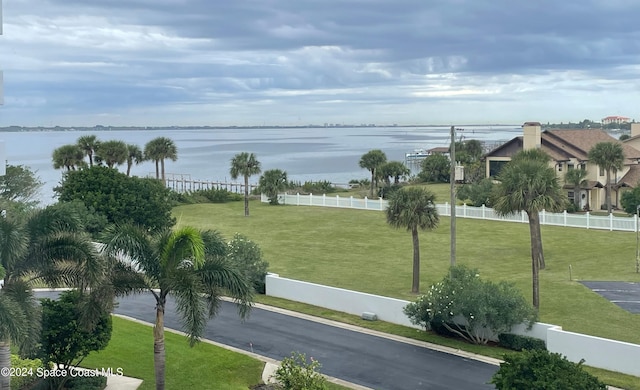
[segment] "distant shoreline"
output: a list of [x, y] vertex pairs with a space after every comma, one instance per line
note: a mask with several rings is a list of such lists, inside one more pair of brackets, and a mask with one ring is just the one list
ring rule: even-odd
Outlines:
[[[452, 125], [372, 125], [345, 125], [332, 124], [328, 125], [311, 125], [285, 126], [287, 125], [263, 126], [96, 126], [92, 127], [74, 126], [65, 127], [61, 126], [46, 127], [44, 126], [12, 126], [0, 127], [0, 132], [16, 132], [39, 131], [143, 131], [166, 130], [212, 130], [219, 129], [223, 130], [234, 129], [302, 129], [317, 128], [321, 129], [325, 128], [329, 129], [342, 128], [442, 128], [447, 128]], [[504, 127], [509, 126], [518, 127], [522, 124], [465, 124], [463, 125], [456, 125], [456, 127]]]

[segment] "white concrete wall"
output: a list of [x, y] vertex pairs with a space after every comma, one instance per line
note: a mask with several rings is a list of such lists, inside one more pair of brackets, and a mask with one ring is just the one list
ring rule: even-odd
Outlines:
[[[272, 296], [309, 304], [359, 316], [364, 312], [376, 313], [378, 320], [420, 329], [421, 327], [411, 324], [402, 309], [410, 302], [407, 301], [327, 286], [280, 277], [276, 274], [268, 274], [266, 278], [266, 294]], [[577, 363], [583, 358], [587, 365], [640, 377], [640, 345], [633, 344], [575, 333], [563, 331], [560, 326], [543, 323], [535, 323], [531, 330], [527, 330], [524, 324], [513, 326], [511, 333], [537, 338], [545, 341], [549, 351], [562, 354], [572, 361]]]
[[266, 295], [287, 299], [360, 316], [364, 312], [375, 313], [379, 320], [420, 329], [421, 327], [412, 324], [402, 310], [409, 302], [403, 300], [375, 295], [300, 281], [280, 277], [275, 274], [268, 274], [266, 278]]

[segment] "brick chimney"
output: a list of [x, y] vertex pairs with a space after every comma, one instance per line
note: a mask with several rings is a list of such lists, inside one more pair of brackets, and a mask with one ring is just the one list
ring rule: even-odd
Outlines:
[[630, 135], [631, 137], [640, 136], [640, 123], [632, 123], [631, 126], [631, 130]]
[[541, 147], [541, 124], [538, 122], [526, 122], [523, 126], [523, 150], [536, 149]]

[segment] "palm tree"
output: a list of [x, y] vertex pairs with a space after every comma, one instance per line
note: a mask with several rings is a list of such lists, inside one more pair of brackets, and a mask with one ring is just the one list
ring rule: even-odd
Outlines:
[[274, 205], [278, 205], [278, 193], [286, 189], [288, 181], [286, 172], [279, 169], [272, 169], [264, 172], [264, 174], [260, 177], [259, 182], [259, 189], [262, 193], [266, 194], [269, 198], [270, 204]]
[[385, 163], [378, 168], [381, 176], [388, 185], [392, 184], [391, 183], [391, 178], [395, 179], [394, 180], [394, 184], [399, 184], [401, 177], [405, 177], [409, 175], [411, 171], [406, 165], [399, 161], [390, 161]]
[[95, 135], [88, 135], [82, 136], [77, 140], [77, 145], [82, 149], [84, 153], [89, 159], [89, 166], [93, 166], [93, 156], [95, 152], [98, 147], [99, 143]]
[[215, 248], [208, 248], [208, 240], [212, 235], [200, 232], [190, 227], [185, 227], [175, 230], [168, 229], [151, 235], [145, 230], [133, 225], [107, 227], [103, 238], [105, 243], [104, 252], [108, 255], [128, 258], [131, 269], [135, 274], [130, 279], [130, 292], [149, 291], [155, 299], [156, 307], [156, 317], [154, 329], [154, 362], [156, 382], [156, 389], [165, 389], [165, 364], [164, 315], [168, 294], [175, 298], [178, 312], [183, 320], [184, 329], [192, 346], [197, 342], [203, 333], [207, 318], [215, 315], [220, 304], [220, 294], [227, 293], [239, 303], [239, 314], [244, 318], [251, 306], [252, 298], [252, 290], [241, 272], [232, 266], [223, 258], [214, 254]]
[[538, 275], [539, 269], [545, 267], [540, 226], [539, 212], [543, 210], [558, 212], [563, 210], [566, 204], [566, 197], [563, 193], [553, 168], [549, 167], [549, 156], [538, 148], [519, 152], [512, 157], [512, 161], [506, 164], [498, 176], [500, 183], [494, 187], [494, 209], [500, 215], [506, 215], [522, 211], [527, 213], [529, 223], [531, 246], [532, 275], [533, 305], [539, 310], [539, 282]]
[[388, 224], [395, 228], [405, 228], [411, 232], [413, 244], [413, 270], [412, 293], [419, 294], [420, 268], [420, 246], [419, 242], [418, 229], [425, 230], [431, 230], [437, 228], [439, 221], [439, 216], [435, 204], [435, 195], [424, 187], [406, 187], [394, 193], [389, 200], [388, 206], [386, 210], [386, 219]]
[[593, 146], [593, 148], [589, 151], [588, 156], [590, 160], [606, 172], [606, 202], [608, 213], [612, 213], [611, 194], [611, 172], [613, 169], [621, 171], [625, 157], [621, 143], [609, 142], [600, 142]]
[[[23, 351], [27, 350], [37, 338], [39, 321], [37, 306], [31, 292], [31, 283], [41, 282], [54, 287], [64, 283], [70, 286], [87, 287], [103, 273], [99, 263], [99, 257], [89, 236], [83, 233], [83, 226], [75, 214], [69, 213], [55, 206], [50, 206], [32, 214], [23, 222], [12, 217], [0, 218], [0, 264], [5, 271], [4, 284], [0, 290], [0, 367], [10, 367], [10, 343], [17, 343]], [[4, 376], [0, 376], [0, 389], [9, 388]]]
[[261, 170], [261, 164], [256, 158], [255, 154], [251, 153], [243, 152], [235, 155], [231, 160], [230, 174], [232, 179], [237, 179], [241, 174], [244, 178], [244, 206], [245, 216], [249, 216], [249, 183], [248, 181], [250, 176], [260, 174]]
[[374, 182], [377, 186], [377, 177], [376, 172], [379, 167], [387, 161], [386, 154], [382, 150], [376, 149], [368, 152], [364, 154], [361, 158], [359, 162], [359, 166], [370, 171], [371, 173], [371, 180], [370, 197], [374, 197]]
[[128, 144], [127, 147], [127, 173], [126, 171], [127, 176], [130, 176], [130, 172], [132, 167], [134, 163], [139, 164], [144, 161], [144, 155], [141, 149], [136, 145], [132, 144]]
[[[156, 179], [160, 179], [165, 180], [165, 159], [170, 159], [173, 161], [177, 161], [177, 148], [175, 144], [171, 139], [164, 137], [159, 137], [150, 141], [145, 145], [144, 152], [145, 158], [155, 162], [156, 172]], [[161, 168], [159, 171], [159, 163]]]
[[112, 140], [111, 141], [101, 142], [98, 146], [96, 152], [96, 160], [102, 162], [108, 166], [106, 167], [112, 168], [116, 165], [120, 165], [126, 162], [128, 157], [128, 148], [126, 143], [122, 141]]
[[580, 197], [581, 187], [587, 175], [587, 171], [583, 169], [572, 169], [566, 172], [565, 179], [565, 183], [569, 185], [573, 186], [574, 194], [574, 204], [577, 210], [581, 209], [580, 208]]
[[67, 170], [75, 170], [83, 165], [84, 161], [84, 152], [78, 145], [70, 144], [68, 145], [64, 145], [54, 150], [52, 156], [54, 169], [59, 169], [63, 168]]

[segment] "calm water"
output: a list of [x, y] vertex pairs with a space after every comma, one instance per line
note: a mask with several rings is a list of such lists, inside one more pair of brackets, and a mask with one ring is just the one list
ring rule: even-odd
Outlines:
[[[358, 166], [359, 158], [370, 149], [382, 149], [390, 160], [404, 161], [405, 153], [416, 150], [449, 145], [449, 127], [429, 128], [376, 127], [372, 128], [265, 129], [219, 129], [121, 131], [9, 132], [0, 133], [0, 140], [4, 141], [8, 163], [15, 165], [26, 165], [36, 172], [44, 184], [41, 198], [43, 203], [53, 203], [53, 189], [61, 180], [61, 171], [53, 169], [51, 156], [54, 149], [66, 144], [75, 143], [80, 136], [94, 134], [102, 141], [121, 140], [129, 144], [136, 144], [142, 149], [148, 141], [161, 136], [170, 138], [176, 143], [178, 150], [178, 160], [165, 162], [165, 172], [172, 174], [187, 174], [193, 179], [216, 181], [229, 181], [229, 161], [238, 152], [252, 152], [256, 154], [264, 170], [278, 168], [286, 171], [290, 179], [303, 181], [308, 180], [326, 180], [336, 183], [347, 183], [350, 179], [368, 178], [368, 172]], [[458, 134], [458, 138], [473, 139], [490, 142], [507, 140], [521, 134], [521, 127], [501, 126], [497, 127], [468, 127]], [[139, 176], [155, 175], [155, 167], [151, 161], [132, 167], [132, 174]], [[126, 172], [126, 165], [119, 170]], [[250, 180], [257, 183], [257, 176]]]

